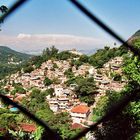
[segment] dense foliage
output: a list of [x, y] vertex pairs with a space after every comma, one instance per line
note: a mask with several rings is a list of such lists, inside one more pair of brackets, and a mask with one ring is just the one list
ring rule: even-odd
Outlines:
[[53, 83], [52, 79], [51, 81], [48, 77], [45, 77], [44, 81], [44, 85], [47, 86], [51, 85]]
[[[22, 53], [17, 52], [9, 48], [4, 46], [0, 46], [0, 79], [2, 79], [6, 76], [11, 74], [20, 70], [23, 65], [21, 65], [31, 57], [31, 55], [29, 55]], [[18, 63], [20, 64], [15, 64]]]
[[[99, 101], [93, 111], [93, 121], [96, 121], [108, 111], [112, 105], [118, 101], [122, 96], [130, 93], [133, 88], [137, 88], [138, 84], [140, 84], [140, 70], [139, 72], [140, 65], [139, 58], [132, 55], [130, 53], [126, 54], [127, 51], [122, 46], [119, 48], [112, 48], [106, 47], [103, 49], [98, 50], [94, 55], [88, 56], [84, 55], [78, 56], [67, 51], [60, 52], [53, 46], [50, 48], [46, 48], [43, 52], [41, 56], [36, 56], [32, 57], [28, 63], [24, 64], [23, 69], [24, 73], [29, 73], [35, 69], [40, 67], [42, 63], [50, 59], [53, 60], [69, 60], [71, 57], [71, 66], [75, 65], [77, 69], [81, 65], [85, 63], [90, 63], [90, 64], [99, 68], [113, 57], [125, 55], [125, 60], [123, 71], [127, 77], [129, 81], [129, 85], [123, 91], [119, 92], [111, 91], [107, 91], [105, 96], [101, 97]], [[102, 127], [95, 131], [95, 137], [98, 139], [108, 140], [109, 139], [139, 139], [140, 135], [140, 102], [139, 98], [135, 98], [137, 99], [132, 100], [130, 104], [119, 114], [109, 121], [102, 123]], [[23, 98], [22, 104], [32, 112], [49, 124], [53, 130], [58, 132], [64, 139], [69, 139], [80, 130], [71, 130], [70, 123], [71, 125], [71, 120], [69, 114], [64, 112], [56, 114], [53, 113], [48, 104], [45, 97], [49, 95], [53, 96], [54, 89], [50, 89], [43, 91], [33, 88], [31, 93], [27, 99]], [[68, 80], [66, 83], [68, 87], [72, 84], [75, 84], [75, 92], [77, 96], [82, 102], [86, 102], [89, 105], [93, 104], [95, 96], [97, 93], [97, 89], [95, 81], [92, 77], [85, 77], [79, 76], [75, 77], [73, 73], [71, 67], [63, 73], [67, 76]], [[0, 128], [6, 128], [7, 132], [9, 128], [12, 135], [12, 132], [15, 135], [12, 131], [19, 123], [24, 122], [33, 122], [29, 120], [24, 116], [22, 114], [10, 112], [8, 108], [6, 109], [0, 109], [0, 122], [1, 120]], [[16, 92], [23, 94], [27, 91], [19, 84], [14, 84], [14, 90], [10, 91], [14, 96]], [[34, 135], [40, 139], [41, 136], [43, 140], [46, 139], [46, 133], [44, 129], [37, 126], [38, 128]], [[45, 86], [49, 86], [53, 83], [59, 83], [58, 79], [50, 80], [47, 76], [44, 81]], [[8, 73], [13, 72], [13, 66], [9, 65], [9, 69], [3, 66], [0, 70], [2, 74], [6, 71]], [[140, 44], [140, 40], [138, 39], [131, 41], [135, 46], [139, 48]], [[121, 75], [118, 74], [114, 74], [114, 81], [121, 81]], [[22, 60], [15, 57], [10, 54], [8, 60], [12, 58], [15, 62]], [[53, 69], [59, 68], [54, 62]], [[73, 59], [74, 56], [77, 59]], [[8, 66], [4, 64], [0, 65]], [[8, 51], [7, 49], [4, 53]], [[16, 71], [18, 68], [16, 66]], [[3, 59], [6, 61], [6, 58]]]
[[10, 62], [11, 58], [13, 62], [25, 61], [26, 60], [30, 58], [32, 56], [30, 55], [18, 52], [9, 48], [4, 46], [0, 46], [0, 54], [1, 58], [0, 56], [0, 62], [3, 63], [8, 63], [9, 60]]
[[[139, 95], [134, 99], [133, 99], [127, 107], [119, 114], [109, 121], [106, 122], [101, 125], [103, 126], [99, 128], [95, 133], [95, 137], [98, 139], [106, 139], [104, 140], [111, 139], [118, 139], [122, 140], [127, 139], [133, 139], [138, 140], [140, 136], [140, 107], [140, 100]], [[113, 104], [117, 102], [120, 98], [126, 94], [128, 94], [134, 89], [139, 87], [140, 81], [140, 75], [139, 66], [140, 68], [139, 58], [135, 56], [133, 56], [130, 52], [125, 55], [124, 61], [125, 59], [123, 70], [124, 73], [127, 77], [129, 81], [129, 83], [125, 89], [121, 92], [120, 93], [114, 92], [113, 91], [100, 98], [99, 102], [98, 102], [96, 107], [93, 111], [93, 120], [95, 121], [106, 113]], [[139, 45], [139, 41], [140, 39], [136, 38], [138, 39], [132, 41], [133, 45], [138, 48], [140, 47]]]
[[122, 46], [118, 48], [111, 48], [106, 46], [106, 47], [103, 48], [105, 49], [101, 49], [97, 50], [97, 52], [89, 57], [89, 63], [94, 66], [98, 68], [102, 67], [102, 66], [112, 58], [116, 57], [117, 56], [121, 56], [127, 52], [126, 49], [125, 50], [123, 46]]
[[73, 77], [69, 78], [69, 80], [65, 83], [68, 85], [75, 84], [76, 86], [75, 90], [76, 94], [81, 101], [84, 102], [88, 103], [88, 105], [95, 103], [94, 102], [94, 98], [97, 92], [97, 88], [95, 84], [94, 78], [90, 77], [92, 78], [87, 78], [80, 76], [76, 76], [78, 77]]
[[69, 78], [73, 78], [74, 77], [74, 73], [72, 72], [72, 68], [70, 68], [64, 72], [64, 75], [68, 76], [66, 77]]
[[[45, 121], [50, 127], [56, 131], [65, 139], [67, 138], [68, 139], [72, 137], [72, 136], [76, 134], [77, 130], [71, 130], [70, 126], [71, 120], [69, 114], [64, 112], [56, 114], [53, 113], [52, 110], [50, 110], [49, 106], [46, 101], [45, 98], [47, 95], [52, 94], [52, 88], [51, 90], [49, 89], [46, 91], [42, 92], [38, 89], [33, 88], [32, 92], [29, 99], [27, 101], [26, 98], [23, 102], [24, 105], [26, 105], [30, 111], [34, 112], [37, 116]], [[45, 136], [43, 135], [41, 136], [45, 138]]]

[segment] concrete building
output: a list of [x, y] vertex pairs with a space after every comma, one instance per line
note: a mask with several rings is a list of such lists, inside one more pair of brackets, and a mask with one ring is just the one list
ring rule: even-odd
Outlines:
[[70, 110], [71, 119], [72, 117], [73, 122], [78, 123], [82, 123], [86, 121], [90, 113], [90, 108], [88, 106], [84, 105], [78, 105], [74, 107]]

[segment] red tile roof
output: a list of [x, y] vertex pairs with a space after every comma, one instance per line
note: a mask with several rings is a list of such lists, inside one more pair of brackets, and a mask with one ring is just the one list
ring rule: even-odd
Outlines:
[[3, 132], [7, 130], [4, 128], [0, 128], [0, 132]]
[[34, 132], [36, 130], [36, 126], [33, 124], [28, 124], [22, 123], [24, 124], [20, 124], [20, 127], [23, 131], [28, 132]]
[[88, 106], [84, 105], [78, 105], [74, 107], [71, 109], [72, 114], [73, 113], [80, 113], [84, 114], [88, 112], [90, 109]]
[[18, 95], [14, 100], [15, 102], [19, 102], [22, 101], [23, 98], [27, 96], [24, 94], [20, 94], [22, 95]]
[[75, 123], [71, 125], [71, 129], [83, 129], [84, 127], [84, 126], [78, 123]]

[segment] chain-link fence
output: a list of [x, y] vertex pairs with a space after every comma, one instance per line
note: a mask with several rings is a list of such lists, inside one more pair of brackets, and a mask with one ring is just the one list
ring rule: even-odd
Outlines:
[[[95, 123], [89, 127], [84, 129], [70, 140], [77, 140], [86, 135], [89, 131], [93, 131], [96, 130], [98, 125], [107, 121], [111, 119], [116, 115], [120, 113], [128, 103], [134, 99], [138, 94], [140, 92], [140, 88], [138, 87], [139, 88], [135, 89], [131, 92], [131, 94], [124, 96], [118, 103], [113, 105], [107, 113]], [[140, 55], [140, 50], [129, 44], [123, 39], [114, 31], [108, 26], [101, 21], [103, 20], [101, 20], [87, 9], [77, 1], [75, 0], [70, 0], [67, 2], [70, 2], [72, 4], [78, 9], [86, 16], [92, 21], [109, 34], [116, 39], [121, 43], [122, 43], [124, 47], [125, 47], [129, 50], [135, 55], [139, 57]], [[37, 117], [33, 114], [27, 109], [19, 104], [18, 104], [11, 100], [7, 97], [2, 94], [0, 94], [0, 98], [6, 103], [14, 106], [18, 108], [21, 112], [27, 116], [32, 120], [43, 127], [46, 131], [48, 139], [53, 140], [60, 140], [62, 139], [60, 135], [55, 132], [42, 120]], [[0, 17], [0, 22], [1, 22], [6, 19], [21, 6], [26, 2], [28, 2], [28, 0], [19, 0], [19, 1], [13, 4], [14, 5], [10, 7], [7, 12]]]

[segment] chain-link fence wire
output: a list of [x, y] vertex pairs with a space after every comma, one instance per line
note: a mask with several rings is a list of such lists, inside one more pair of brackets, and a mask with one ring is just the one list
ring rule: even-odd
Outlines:
[[[120, 113], [128, 103], [134, 99], [140, 91], [140, 90], [139, 86], [138, 88], [133, 90], [131, 93], [131, 94], [126, 95], [119, 101], [111, 107], [109, 111], [94, 124], [87, 128], [83, 130], [71, 139], [71, 140], [75, 140], [79, 139], [84, 136], [90, 131], [92, 131], [96, 130], [98, 125], [111, 119], [116, 115]], [[139, 57], [140, 55], [140, 50], [137, 49], [133, 46], [129, 44], [117, 34], [108, 26], [101, 21], [103, 20], [101, 20], [87, 9], [77, 1], [75, 0], [68, 0], [75, 6], [84, 14], [90, 19], [94, 22], [101, 28], [113, 37], [122, 43], [124, 47], [125, 47], [132, 52], [133, 52], [133, 54]], [[14, 106], [18, 108], [21, 112], [27, 116], [32, 120], [43, 127], [46, 131], [48, 138], [48, 139], [55, 140], [60, 140], [62, 139], [60, 135], [59, 135], [51, 129], [50, 128], [45, 122], [37, 117], [27, 109], [21, 105], [16, 103], [7, 97], [2, 94], [0, 94], [0, 98], [6, 103]], [[0, 18], [0, 22], [5, 20], [6, 19], [14, 12], [26, 2], [28, 2], [28, 0], [19, 0], [13, 4], [8, 10], [7, 12], [3, 14]]]

